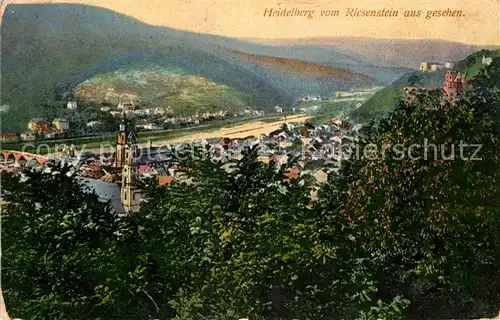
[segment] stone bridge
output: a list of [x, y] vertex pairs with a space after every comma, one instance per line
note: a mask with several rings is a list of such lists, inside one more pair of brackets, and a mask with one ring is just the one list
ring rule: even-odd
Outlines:
[[43, 164], [49, 160], [46, 156], [24, 152], [12, 150], [0, 150], [0, 162], [3, 162], [14, 161], [14, 163], [19, 163], [23, 160], [27, 163], [33, 160], [37, 161], [38, 163], [43, 165]]

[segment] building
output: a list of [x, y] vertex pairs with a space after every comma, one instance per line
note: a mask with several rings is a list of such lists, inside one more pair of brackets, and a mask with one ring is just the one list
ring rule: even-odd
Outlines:
[[443, 64], [436, 62], [429, 62], [425, 61], [421, 63], [420, 66], [419, 70], [422, 72], [434, 72], [439, 70], [444, 69], [445, 66]]
[[163, 108], [161, 108], [157, 107], [153, 109], [153, 114], [156, 115], [164, 115], [166, 112], [167, 111]]
[[435, 72], [437, 71], [442, 70], [446, 67], [442, 64], [438, 63], [433, 63], [435, 64], [431, 64], [431, 71]]
[[134, 115], [141, 116], [146, 116], [151, 114], [151, 109], [135, 109], [133, 112]]
[[52, 124], [55, 129], [56, 130], [60, 132], [64, 132], [69, 130], [70, 128], [69, 121], [65, 119], [60, 119], [58, 118], [53, 120]]
[[451, 71], [447, 71], [446, 73], [444, 82], [442, 88], [416, 87], [403, 87], [402, 89], [405, 93], [405, 100], [410, 101], [414, 99], [419, 93], [430, 92], [436, 92], [440, 91], [444, 92], [445, 96], [448, 100], [452, 100], [458, 97], [461, 92], [468, 87], [467, 80], [465, 77], [458, 72]]
[[154, 124], [155, 123], [146, 123], [148, 124], [144, 124], [143, 127], [144, 130], [153, 131], [161, 130], [163, 128], [159, 126]]
[[467, 80], [461, 73], [452, 71], [448, 71], [445, 76], [445, 80], [442, 88], [447, 96], [449, 97], [447, 98], [456, 98], [463, 90], [467, 88]]
[[21, 140], [28, 141], [32, 141], [36, 139], [36, 137], [32, 132], [28, 131], [29, 132], [22, 133], [21, 136]]
[[482, 64], [488, 66], [493, 62], [493, 58], [491, 57], [486, 58], [484, 54], [482, 57]]
[[110, 114], [114, 117], [120, 117], [122, 114], [122, 112], [114, 110], [110, 111]]
[[91, 121], [86, 124], [87, 127], [93, 129], [97, 129], [102, 127], [102, 122], [98, 121]]
[[117, 107], [120, 110], [134, 110], [135, 108], [135, 103], [133, 101], [123, 102], [120, 101]]
[[59, 131], [50, 129], [51, 130], [47, 130], [43, 132], [45, 138], [50, 139], [56, 138], [58, 133], [59, 133]]
[[[126, 213], [137, 212], [140, 208], [140, 191], [137, 187], [138, 177], [137, 150], [137, 139], [134, 132], [128, 130], [126, 124], [121, 124], [121, 132], [126, 134], [123, 149], [121, 149], [123, 158], [121, 159], [122, 163], [120, 198]], [[117, 151], [117, 157], [118, 155], [118, 149]]]
[[27, 127], [28, 131], [35, 133], [40, 133], [48, 130], [48, 126], [47, 122], [43, 119], [39, 118], [34, 118], [29, 122]]
[[168, 175], [159, 175], [158, 177], [157, 175], [157, 180], [160, 186], [165, 186], [170, 184], [175, 180], [174, 176]]
[[0, 141], [3, 142], [16, 142], [20, 140], [20, 136], [18, 133], [8, 132], [1, 132], [0, 135]]
[[114, 166], [117, 168], [121, 169], [123, 166], [125, 157], [126, 135], [127, 135], [125, 122], [124, 124], [124, 121], [119, 127], [119, 131], [117, 137], [117, 141], [115, 153], [115, 161]]
[[453, 61], [446, 61], [444, 66], [445, 66], [446, 69], [453, 69], [455, 67], [456, 63]]
[[78, 109], [77, 108], [77, 102], [75, 101], [68, 101], [67, 104], [67, 109], [74, 110]]
[[425, 62], [421, 62], [419, 70], [422, 72], [425, 72], [430, 70], [431, 64], [432, 63], [427, 62], [423, 61]]

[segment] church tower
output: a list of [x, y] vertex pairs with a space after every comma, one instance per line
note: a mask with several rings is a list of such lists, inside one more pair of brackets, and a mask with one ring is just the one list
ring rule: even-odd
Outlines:
[[[137, 212], [140, 207], [140, 191], [137, 187], [138, 177], [138, 170], [136, 158], [137, 156], [137, 140], [135, 134], [132, 132], [128, 132], [125, 143], [123, 147], [123, 156], [121, 180], [121, 201], [124, 207], [126, 213]], [[117, 154], [117, 161], [118, 159], [118, 152]]]
[[121, 169], [123, 166], [125, 158], [125, 149], [127, 142], [127, 136], [128, 132], [125, 122], [125, 120], [123, 120], [119, 127], [119, 132], [118, 132], [116, 148], [115, 153], [115, 167]]

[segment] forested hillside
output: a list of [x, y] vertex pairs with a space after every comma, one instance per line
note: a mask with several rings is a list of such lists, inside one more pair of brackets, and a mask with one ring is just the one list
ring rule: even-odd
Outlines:
[[[440, 87], [442, 87], [444, 81], [445, 71], [433, 72], [425, 72], [416, 71], [409, 72], [375, 94], [368, 100], [357, 110], [351, 115], [361, 121], [365, 121], [369, 120], [373, 117], [387, 115], [389, 111], [393, 110], [401, 99], [405, 96], [401, 88], [405, 86]], [[485, 67], [482, 63], [482, 57], [496, 57], [500, 56], [500, 51], [496, 50], [481, 50], [470, 55], [457, 63], [453, 70], [460, 72], [470, 79], [479, 73]]]

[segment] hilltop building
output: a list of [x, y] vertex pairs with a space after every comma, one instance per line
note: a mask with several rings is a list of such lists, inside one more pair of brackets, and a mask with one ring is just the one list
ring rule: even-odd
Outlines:
[[442, 64], [437, 62], [431, 62], [423, 61], [425, 62], [421, 62], [419, 70], [422, 72], [433, 72], [441, 70], [445, 68], [446, 67]]
[[483, 55], [482, 58], [482, 64], [488, 66], [493, 62], [493, 58], [491, 57], [485, 57], [485, 55]]
[[456, 63], [453, 61], [446, 61], [444, 66], [445, 66], [446, 69], [453, 69], [455, 67]]
[[435, 72], [436, 71], [442, 70], [446, 67], [442, 64], [438, 63], [433, 63], [435, 64], [431, 64], [431, 71]]
[[425, 62], [421, 62], [419, 70], [423, 72], [425, 72], [429, 70], [430, 70], [430, 64], [431, 63], [423, 61]]
[[442, 87], [445, 93], [448, 97], [449, 98], [453, 99], [457, 97], [463, 90], [467, 88], [467, 81], [466, 79], [461, 73], [452, 71], [448, 71], [445, 76], [445, 80]]

